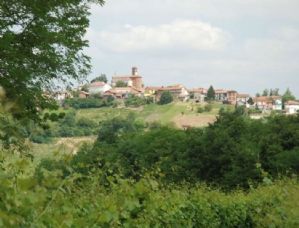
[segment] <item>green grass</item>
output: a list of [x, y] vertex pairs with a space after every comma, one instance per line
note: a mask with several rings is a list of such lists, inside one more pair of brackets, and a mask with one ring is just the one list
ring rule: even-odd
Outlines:
[[94, 109], [85, 109], [77, 110], [77, 119], [84, 117], [99, 122], [116, 117], [126, 117], [130, 113], [135, 113], [137, 119], [146, 122], [150, 122], [157, 121], [163, 124], [170, 124], [175, 117], [182, 115], [183, 112], [185, 116], [202, 116], [204, 117], [209, 116], [213, 116], [217, 115], [221, 107], [228, 109], [230, 109], [234, 106], [225, 105], [218, 103], [212, 103], [213, 108], [211, 112], [207, 112], [200, 114], [197, 113], [197, 108], [202, 105], [199, 104], [178, 102], [165, 105], [152, 104], [142, 107], [134, 109], [132, 108], [115, 108], [109, 107]]
[[81, 109], [77, 111], [77, 117], [78, 119], [82, 117], [94, 120], [94, 121], [99, 122], [117, 117], [125, 117], [131, 112], [133, 112], [131, 110], [123, 108], [117, 108], [107, 107], [103, 107], [105, 108], [101, 108], [95, 109], [97, 108], [89, 109]]

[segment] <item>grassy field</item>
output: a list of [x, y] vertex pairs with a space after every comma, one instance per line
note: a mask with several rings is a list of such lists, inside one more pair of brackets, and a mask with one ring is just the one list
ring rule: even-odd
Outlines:
[[57, 159], [62, 157], [63, 156], [68, 155], [75, 154], [79, 151], [78, 150], [83, 143], [92, 143], [96, 140], [96, 136], [90, 136], [88, 137], [84, 137], [62, 138], [57, 138], [53, 139], [51, 143], [44, 144], [40, 144], [30, 143], [30, 147], [34, 153], [37, 162], [40, 160], [47, 158], [53, 158], [55, 157]]
[[[79, 119], [83, 117], [99, 122], [116, 117], [125, 117], [132, 113], [136, 115], [137, 120], [150, 123], [153, 122], [158, 122], [164, 125], [170, 125], [182, 128], [187, 126], [198, 127], [203, 127], [215, 121], [217, 115], [221, 107], [226, 108], [233, 108], [232, 106], [224, 105], [217, 103], [212, 104], [213, 108], [210, 112], [198, 113], [196, 112], [200, 104], [178, 102], [165, 105], [152, 104], [137, 108], [115, 108], [109, 107], [94, 109], [84, 109], [76, 110], [76, 118]], [[54, 139], [49, 144], [37, 144], [31, 143], [34, 152], [38, 157], [40, 159], [47, 158], [55, 153], [55, 157], [58, 157], [70, 154], [75, 154], [84, 142], [93, 142], [97, 136], [93, 136], [89, 137], [59, 138]], [[58, 112], [66, 112], [71, 110], [61, 110]], [[55, 125], [51, 126], [55, 128]]]
[[201, 127], [206, 126], [214, 121], [221, 107], [232, 108], [231, 106], [215, 103], [211, 112], [197, 113], [198, 104], [190, 103], [177, 102], [172, 104], [164, 105], [151, 104], [143, 107], [137, 108], [110, 108], [88, 109], [82, 109], [77, 111], [77, 118], [85, 117], [86, 118], [92, 119], [98, 122], [120, 116], [121, 117], [126, 117], [130, 113], [135, 113], [137, 119], [146, 122], [159, 122], [162, 124], [173, 124], [178, 127], [182, 127], [185, 125], [197, 127]]

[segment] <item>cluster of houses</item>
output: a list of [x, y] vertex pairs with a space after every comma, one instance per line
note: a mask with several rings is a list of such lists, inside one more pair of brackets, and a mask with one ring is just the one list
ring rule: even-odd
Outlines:
[[[111, 84], [103, 82], [97, 81], [87, 85], [88, 91], [83, 91], [81, 86], [79, 89], [79, 98], [87, 98], [92, 95], [99, 94], [103, 97], [113, 96], [116, 99], [120, 99], [122, 100], [127, 98], [131, 95], [147, 98], [151, 98], [156, 102], [158, 102], [163, 92], [167, 91], [171, 93], [174, 100], [183, 101], [193, 101], [197, 103], [201, 103], [205, 102], [209, 90], [205, 88], [198, 88], [188, 89], [184, 86], [180, 84], [168, 86], [153, 87], [149, 86], [145, 87], [143, 83], [143, 78], [139, 75], [137, 67], [133, 67], [132, 70], [131, 75], [117, 76], [113, 76], [112, 79]], [[264, 111], [270, 111], [274, 110], [281, 111], [283, 110], [282, 96], [268, 96], [252, 97], [248, 94], [241, 94], [234, 90], [216, 89], [215, 92], [215, 100], [226, 104], [230, 104], [240, 106], [244, 106], [257, 109]], [[284, 104], [285, 113], [292, 114], [299, 112], [299, 101], [289, 101]], [[71, 95], [66, 92], [56, 94], [56, 98], [59, 102]]]

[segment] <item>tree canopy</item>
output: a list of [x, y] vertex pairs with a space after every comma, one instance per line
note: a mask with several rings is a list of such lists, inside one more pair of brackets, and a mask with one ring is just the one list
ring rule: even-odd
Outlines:
[[208, 90], [207, 95], [207, 99], [210, 100], [215, 100], [215, 91], [213, 87], [214, 86], [210, 86], [210, 88]]
[[285, 102], [291, 100], [295, 100], [296, 98], [290, 90], [288, 87], [286, 91], [283, 95], [283, 102]]
[[91, 83], [96, 82], [98, 81], [107, 83], [108, 81], [106, 74], [101, 74], [101, 75], [97, 77], [92, 80], [91, 79]]
[[67, 82], [71, 79], [79, 79], [87, 75], [90, 69], [89, 58], [82, 52], [83, 48], [88, 46], [88, 42], [84, 38], [87, 29], [89, 25], [89, 7], [91, 2], [96, 3], [103, 4], [104, 0], [65, 0], [45, 1], [23, 0], [5, 0], [0, 2], [0, 84], [6, 92], [7, 99], [15, 103], [14, 116], [19, 118], [26, 117], [37, 119], [39, 110], [45, 108], [54, 107], [49, 96], [45, 95], [44, 91], [52, 89], [55, 84], [59, 84]]
[[171, 93], [168, 91], [164, 91], [161, 95], [159, 103], [160, 104], [162, 105], [170, 103], [173, 101], [173, 97]]

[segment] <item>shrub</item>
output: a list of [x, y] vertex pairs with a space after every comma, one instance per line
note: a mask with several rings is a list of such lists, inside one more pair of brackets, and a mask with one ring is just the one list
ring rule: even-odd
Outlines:
[[163, 105], [171, 103], [173, 101], [173, 97], [171, 93], [168, 91], [164, 91], [161, 95], [159, 103], [161, 105]]
[[212, 104], [207, 104], [206, 106], [205, 104], [204, 110], [207, 112], [211, 112], [213, 108]]
[[202, 113], [206, 110], [204, 108], [200, 107], [197, 108], [197, 113]]
[[146, 104], [147, 102], [145, 98], [143, 98], [133, 95], [129, 95], [129, 97], [125, 100], [125, 104], [126, 106], [137, 107], [141, 106]]

